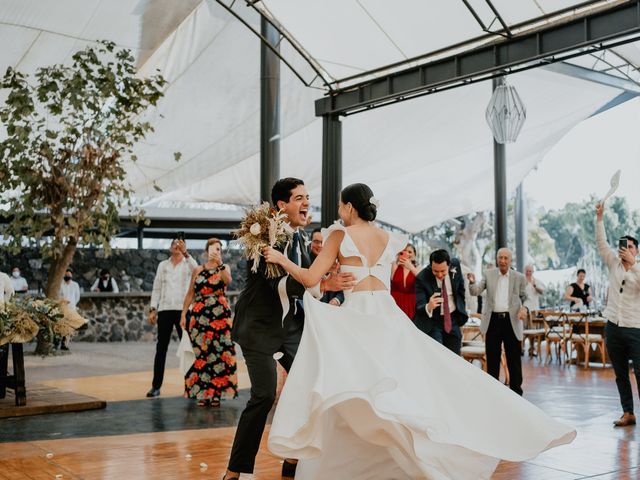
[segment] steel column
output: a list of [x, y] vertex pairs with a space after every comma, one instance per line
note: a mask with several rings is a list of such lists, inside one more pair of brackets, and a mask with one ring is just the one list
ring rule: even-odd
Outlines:
[[[506, 172], [506, 146], [497, 142], [493, 139], [494, 161], [494, 186], [495, 208], [495, 240], [496, 252], [501, 248], [507, 246], [507, 203]], [[504, 77], [497, 77], [492, 80], [493, 90], [504, 83]]]
[[516, 191], [515, 218], [516, 260], [517, 270], [523, 273], [527, 262], [528, 252], [528, 237], [527, 212], [526, 199], [522, 181]]
[[323, 119], [322, 174], [322, 202], [321, 225], [328, 228], [338, 217], [338, 202], [339, 196], [342, 186], [342, 138], [341, 123], [337, 115], [325, 115]]
[[[260, 195], [262, 201], [271, 201], [271, 190], [274, 183], [278, 180], [280, 173], [280, 58], [261, 41], [261, 86], [260, 147]], [[262, 17], [261, 22], [261, 34], [268, 41], [272, 48], [279, 50], [279, 32], [268, 22]]]

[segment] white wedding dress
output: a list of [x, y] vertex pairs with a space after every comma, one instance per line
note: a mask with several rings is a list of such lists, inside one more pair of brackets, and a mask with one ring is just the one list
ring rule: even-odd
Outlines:
[[[388, 291], [346, 292], [344, 306], [336, 307], [316, 301], [308, 292], [304, 298], [305, 326], [298, 352], [282, 392], [271, 427], [268, 446], [277, 456], [299, 459], [296, 476], [299, 480], [489, 479], [500, 460], [521, 461], [533, 458], [543, 450], [572, 441], [576, 437], [573, 429], [556, 421], [475, 366], [462, 359], [418, 330], [397, 306]], [[371, 274], [389, 286], [391, 263], [407, 243], [403, 235], [390, 234], [389, 242], [379, 261], [371, 268], [341, 266], [341, 271], [352, 271], [359, 280]], [[343, 226], [336, 224], [323, 232], [324, 239], [337, 230], [345, 230], [340, 253], [345, 257], [358, 256], [367, 264]]]

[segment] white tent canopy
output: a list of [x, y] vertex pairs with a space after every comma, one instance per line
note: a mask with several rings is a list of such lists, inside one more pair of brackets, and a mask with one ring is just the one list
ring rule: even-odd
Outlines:
[[[151, 203], [171, 201], [249, 204], [259, 201], [259, 39], [216, 1], [124, 0], [6, 0], [0, 8], [0, 37], [6, 47], [0, 51], [0, 70], [10, 66], [29, 72], [43, 65], [68, 61], [73, 52], [96, 40], [106, 38], [132, 50], [138, 59], [142, 76], [160, 70], [169, 82], [163, 100], [149, 116], [156, 130], [138, 148], [138, 161], [127, 164], [128, 177], [138, 196]], [[345, 118], [343, 122], [343, 183], [368, 182], [381, 202], [380, 219], [412, 232], [452, 217], [493, 206], [493, 172], [492, 137], [483, 115], [491, 94], [490, 82], [481, 82]], [[302, 55], [283, 42], [282, 53], [302, 76], [316, 87], [324, 82], [314, 80], [313, 65], [322, 73], [324, 81], [338, 86], [347, 77], [481, 36], [483, 30], [462, 1], [442, 0], [334, 0], [319, 2], [296, 0], [271, 0], [255, 3], [255, 9], [242, 4], [244, 20], [259, 31], [259, 9], [278, 19]], [[508, 187], [510, 191], [570, 129], [618, 96], [623, 90], [539, 69], [511, 75], [508, 81], [516, 86], [527, 108], [527, 120], [518, 141], [508, 148]], [[305, 87], [291, 70], [282, 67], [282, 114], [281, 175], [304, 178], [314, 205], [319, 206], [321, 182], [321, 145], [322, 123], [314, 114], [314, 101], [325, 93], [321, 89]], [[634, 43], [599, 56], [578, 57], [575, 63], [636, 82], [640, 51]], [[550, 0], [492, 1], [509, 26], [580, 2]], [[469, 1], [490, 31], [501, 28], [483, 1]], [[174, 162], [174, 151], [182, 151], [182, 161]]]

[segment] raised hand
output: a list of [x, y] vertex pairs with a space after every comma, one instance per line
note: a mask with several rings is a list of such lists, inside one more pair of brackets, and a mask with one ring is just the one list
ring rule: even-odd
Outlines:
[[598, 221], [602, 220], [603, 218], [604, 209], [604, 205], [600, 203], [599, 203], [597, 204], [596, 205], [596, 216]]
[[283, 265], [287, 259], [282, 253], [275, 249], [271, 247], [265, 247], [262, 251], [263, 256], [268, 263]]

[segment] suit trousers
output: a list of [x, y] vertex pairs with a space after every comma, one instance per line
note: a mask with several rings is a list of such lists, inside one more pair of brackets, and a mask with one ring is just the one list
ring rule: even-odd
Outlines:
[[180, 325], [181, 310], [165, 310], [158, 312], [157, 325], [158, 331], [155, 357], [154, 362], [154, 374], [152, 384], [153, 388], [160, 389], [162, 385], [164, 377], [166, 358], [168, 347], [174, 326], [181, 340], [182, 332]]
[[632, 361], [637, 384], [640, 388], [640, 328], [621, 327], [609, 321], [605, 327], [605, 338], [608, 354], [615, 372], [616, 382], [623, 412], [634, 414], [633, 394], [629, 374], [629, 360]]
[[460, 328], [457, 324], [453, 323], [450, 333], [445, 333], [443, 325], [435, 324], [428, 335], [439, 343], [445, 346], [445, 347], [458, 355], [461, 353], [462, 334]]
[[523, 393], [522, 387], [521, 343], [516, 337], [511, 324], [510, 315], [507, 313], [492, 313], [485, 340], [488, 373], [495, 378], [499, 379], [501, 359], [503, 344], [506, 357], [509, 374], [509, 386], [511, 390], [520, 395]]
[[[272, 354], [265, 353], [247, 349], [242, 349], [251, 384], [250, 397], [239, 419], [228, 466], [229, 471], [244, 473], [253, 473], [255, 461], [268, 416], [274, 404], [277, 384], [277, 373], [276, 364]], [[299, 344], [299, 335], [289, 334], [279, 350], [283, 355], [278, 361], [288, 373], [295, 357]]]

